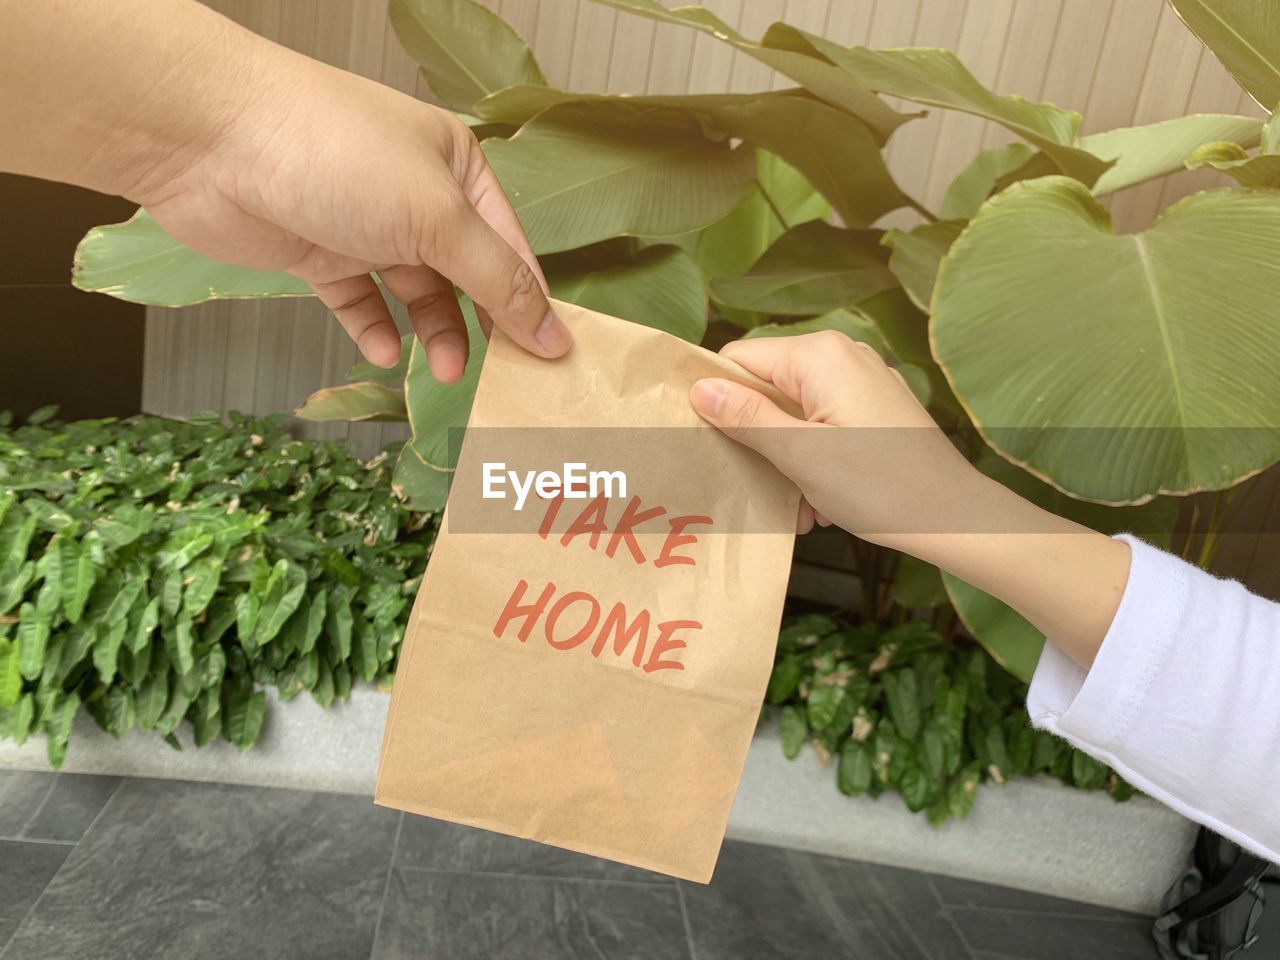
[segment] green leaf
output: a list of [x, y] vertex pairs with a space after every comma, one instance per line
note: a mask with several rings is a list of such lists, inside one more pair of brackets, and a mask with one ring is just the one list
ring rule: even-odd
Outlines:
[[212, 299], [254, 298], [311, 295], [310, 287], [303, 281], [287, 273], [254, 270], [217, 261], [196, 253], [171, 238], [147, 212], [140, 210], [126, 223], [93, 227], [80, 242], [75, 253], [72, 283], [81, 290], [104, 293], [126, 301], [169, 307], [184, 306]]
[[15, 706], [9, 711], [8, 720], [7, 736], [14, 741], [17, 746], [22, 746], [34, 728], [36, 708], [33, 694], [28, 692], [22, 695]]
[[266, 698], [264, 692], [241, 692], [234, 694], [229, 698], [223, 711], [223, 736], [242, 751], [250, 749], [257, 740], [264, 719], [266, 707]]
[[17, 704], [22, 692], [23, 680], [20, 667], [20, 641], [0, 638], [0, 709], [10, 708]]
[[1251, 157], [1243, 147], [1231, 142], [1219, 142], [1203, 145], [1186, 158], [1186, 168], [1193, 169], [1207, 167], [1226, 173], [1244, 187], [1273, 189], [1280, 186], [1280, 155], [1270, 154], [1261, 154]]
[[188, 716], [191, 721], [196, 747], [202, 747], [211, 742], [221, 731], [221, 707], [217, 689], [206, 689], [189, 709]]
[[9, 509], [0, 523], [0, 580], [7, 579], [20, 570], [27, 558], [28, 550], [36, 529], [36, 518], [23, 510]]
[[184, 569], [191, 561], [213, 545], [214, 539], [212, 534], [203, 532], [199, 526], [193, 524], [184, 528], [166, 541], [157, 554], [157, 569], [173, 571]]
[[1143, 126], [1115, 129], [1082, 138], [1081, 147], [1106, 160], [1114, 161], [1114, 165], [1101, 176], [1093, 186], [1094, 196], [1100, 196], [1182, 170], [1189, 157], [1202, 145], [1224, 140], [1241, 148], [1256, 147], [1261, 134], [1262, 122], [1254, 118], [1226, 115], [1193, 115]]
[[1280, 459], [1280, 392], [1274, 389], [1280, 344], [1274, 333], [1273, 291], [1280, 286], [1280, 260], [1257, 255], [1280, 244], [1280, 196], [1267, 191], [1207, 191], [1182, 200], [1143, 234], [1116, 236], [1107, 213], [1077, 182], [1055, 176], [1015, 185], [985, 205], [943, 261], [933, 301], [932, 337], [936, 356], [981, 433], [1001, 453], [1079, 497], [1114, 503], [1140, 502], [1156, 494], [1224, 489]]
[[766, 694], [766, 702], [773, 704], [781, 704], [791, 697], [795, 692], [804, 673], [803, 661], [799, 658], [794, 656], [784, 656], [777, 660], [770, 677]]
[[403, 392], [375, 382], [358, 382], [321, 389], [311, 394], [293, 413], [300, 418], [313, 421], [347, 421], [394, 422], [407, 420], [407, 414]]
[[852, 306], [859, 301], [896, 285], [896, 280], [889, 271], [878, 231], [845, 230], [820, 221], [812, 221], [792, 229], [781, 236], [744, 276], [712, 281], [712, 293], [717, 300], [731, 307], [791, 315], [812, 315]]
[[850, 739], [845, 741], [840, 753], [837, 775], [837, 784], [841, 792], [849, 796], [857, 796], [867, 791], [872, 781], [874, 758], [874, 751], [871, 743], [859, 743]]
[[47, 422], [54, 418], [59, 410], [58, 404], [51, 404], [42, 406], [29, 413], [26, 419], [26, 423], [30, 425], [39, 425]]
[[808, 733], [807, 723], [804, 708], [799, 706], [787, 706], [782, 709], [781, 730], [781, 742], [784, 755], [789, 759], [794, 759], [799, 753], [802, 748]]
[[509, 140], [491, 139], [483, 145], [488, 159], [509, 197], [536, 252], [540, 254], [562, 251], [618, 236], [670, 236], [700, 228], [726, 215], [739, 201], [754, 179], [754, 153], [748, 148], [732, 149], [727, 140], [709, 140], [693, 117], [670, 111], [644, 111], [628, 105], [573, 102], [554, 106], [537, 115]]
[[171, 736], [185, 716], [194, 698], [180, 689], [175, 688], [164, 712], [157, 720], [155, 726], [155, 731], [163, 737]]
[[60, 557], [61, 570], [60, 581], [63, 609], [68, 620], [72, 623], [79, 622], [91, 589], [96, 579], [98, 572], [89, 553], [81, 550], [76, 542], [59, 538], [61, 546]]
[[1012, 143], [1007, 145], [982, 151], [966, 166], [950, 185], [942, 203], [940, 216], [944, 220], [967, 220], [973, 217], [1003, 179], [1025, 165], [1034, 154], [1034, 150], [1025, 143]]
[[18, 605], [27, 589], [36, 578], [37, 564], [32, 561], [26, 561], [17, 571], [0, 583], [0, 616], [7, 613]]
[[1073, 783], [1078, 789], [1089, 790], [1099, 789], [1105, 784], [1108, 772], [1106, 766], [1079, 750], [1074, 750], [1072, 757], [1071, 774]]
[[105, 685], [110, 684], [116, 675], [117, 669], [118, 655], [129, 626], [127, 618], [122, 616], [116, 619], [105, 621], [103, 625], [104, 632], [95, 643], [93, 650], [93, 660], [100, 682]]
[[134, 700], [138, 726], [145, 731], [153, 730], [163, 714], [169, 699], [169, 675], [167, 671], [161, 674], [148, 676], [137, 689]]
[[518, 84], [546, 84], [532, 53], [514, 29], [498, 15], [472, 0], [391, 0], [390, 19], [397, 36], [407, 52], [420, 66], [423, 75], [443, 105], [455, 110], [469, 111], [477, 101], [491, 92]]
[[696, 258], [707, 277], [738, 276], [745, 272], [785, 230], [811, 220], [827, 219], [831, 207], [807, 179], [788, 163], [766, 150], [756, 150], [756, 180], [742, 200], [728, 215], [705, 228], [698, 237]]
[[929, 312], [935, 281], [941, 261], [965, 227], [965, 223], [954, 221], [939, 221], [919, 226], [909, 231], [891, 229], [884, 237], [884, 244], [892, 249], [888, 266], [918, 309], [925, 313]]
[[819, 316], [789, 323], [771, 323], [752, 328], [744, 335], [744, 339], [763, 337], [794, 336], [827, 330], [834, 330], [844, 334], [854, 341], [867, 343], [883, 356], [888, 352], [888, 347], [876, 322], [859, 311], [838, 308]]
[[1108, 164], [1074, 145], [1081, 118], [1078, 114], [1047, 103], [1033, 103], [1016, 96], [999, 96], [981, 85], [950, 50], [932, 48], [874, 50], [863, 47], [849, 48], [783, 24], [775, 24], [766, 35], [766, 43], [813, 51], [827, 58], [871, 90], [934, 107], [955, 110], [993, 121], [1040, 148], [1054, 160], [1065, 173], [1091, 186]]
[[111, 687], [105, 696], [103, 707], [104, 727], [112, 736], [119, 739], [135, 726], [136, 716], [133, 693], [125, 687]]
[[843, 688], [839, 686], [818, 682], [810, 689], [807, 701], [807, 722], [814, 731], [824, 731], [833, 721], [845, 696]]
[[220, 583], [225, 556], [219, 552], [198, 558], [188, 569], [188, 582], [185, 586], [183, 597], [182, 614], [184, 618], [193, 619], [200, 616], [209, 605]]
[[666, 7], [657, 0], [594, 0], [599, 3], [654, 20], [689, 27], [712, 37], [765, 64], [804, 87], [815, 96], [857, 117], [875, 133], [878, 142], [884, 143], [895, 129], [915, 116], [896, 112], [857, 80], [811, 49], [790, 49], [785, 37], [775, 35], [777, 23], [759, 43], [747, 39], [705, 7], [697, 6]]
[[[1062, 494], [986, 449], [974, 463], [984, 473], [1026, 499], [1051, 512], [1107, 534], [1123, 531], [1137, 531], [1157, 545], [1166, 546], [1179, 510], [1175, 501], [1163, 497], [1138, 507], [1117, 508], [1083, 502]], [[1044, 636], [1019, 614], [1002, 602], [945, 572], [943, 582], [958, 615], [969, 631], [1003, 668], [1026, 682], [1031, 679], [1043, 648]]]
[[707, 321], [707, 300], [703, 279], [697, 263], [688, 254], [674, 246], [652, 246], [632, 254], [626, 241], [602, 244], [593, 249], [574, 251], [543, 258], [542, 262], [553, 297], [596, 311], [654, 327], [693, 343], [701, 342]]
[[354, 618], [351, 609], [351, 593], [341, 590], [336, 590], [330, 595], [326, 621], [327, 637], [337, 651], [339, 661], [345, 661], [351, 656]]
[[470, 359], [459, 382], [454, 385], [441, 385], [431, 376], [425, 350], [417, 340], [413, 342], [405, 383], [405, 395], [412, 435], [401, 451], [392, 482], [392, 489], [414, 509], [432, 512], [442, 510], [446, 499], [456, 451], [451, 449], [450, 432], [465, 429], [488, 342], [476, 319], [473, 305], [468, 298], [459, 298], [468, 329], [470, 348]]
[[914, 813], [919, 812], [928, 805], [932, 790], [930, 778], [918, 765], [911, 764], [904, 769], [899, 784], [899, 789], [909, 810]]
[[64, 697], [59, 695], [45, 714], [43, 724], [47, 734], [47, 750], [50, 763], [55, 770], [62, 766], [71, 729], [81, 701], [78, 693], [72, 692]]
[[892, 595], [895, 602], [908, 609], [934, 608], [947, 602], [947, 596], [940, 572], [937, 567], [904, 553], [899, 557], [892, 584]]
[[159, 598], [153, 597], [146, 604], [133, 626], [133, 630], [129, 645], [129, 649], [136, 654], [146, 649], [150, 642], [154, 631], [159, 622]]
[[166, 643], [165, 649], [171, 663], [178, 674], [188, 674], [194, 667], [194, 642], [192, 624], [189, 619], [181, 619], [171, 625], [167, 625], [163, 632]]
[[808, 97], [782, 93], [729, 102], [709, 112], [714, 122], [722, 125], [733, 137], [740, 137], [778, 156], [795, 168], [831, 205], [848, 227], [866, 227], [890, 211], [910, 204], [887, 170], [879, 142], [866, 124], [842, 110]]
[[255, 631], [255, 640], [259, 647], [267, 644], [276, 636], [300, 603], [306, 589], [306, 575], [301, 569], [281, 558], [274, 566], [265, 589]]
[[1264, 109], [1271, 110], [1280, 102], [1280, 11], [1271, 3], [1254, 0], [1169, 0], [1172, 6], [1182, 20], [1217, 57], [1241, 85]]
[[909, 740], [914, 739], [920, 731], [922, 720], [919, 685], [915, 671], [911, 669], [901, 669], [887, 671], [883, 676], [882, 681], [888, 705], [888, 713], [901, 736]]
[[49, 621], [40, 615], [32, 603], [23, 603], [20, 608], [19, 615], [20, 620], [16, 635], [16, 640], [19, 652], [19, 670], [22, 677], [28, 680], [35, 680], [43, 673], [45, 649], [49, 636]]
[[981, 769], [976, 765], [971, 765], [952, 777], [947, 783], [946, 798], [948, 808], [953, 816], [959, 819], [967, 818], [972, 810], [977, 787], [981, 777]]

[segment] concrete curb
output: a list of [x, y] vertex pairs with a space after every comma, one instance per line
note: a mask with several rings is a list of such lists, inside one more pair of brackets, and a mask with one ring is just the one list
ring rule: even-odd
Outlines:
[[[792, 762], [783, 758], [776, 729], [763, 729], [753, 741], [730, 822], [729, 837], [984, 881], [1124, 910], [1153, 914], [1160, 897], [1178, 874], [1196, 828], [1187, 820], [1144, 797], [1119, 805], [1103, 794], [1075, 791], [1046, 778], [1016, 780], [1002, 787], [982, 786], [971, 818], [934, 829], [891, 794], [878, 800], [845, 798], [835, 788], [833, 767], [822, 767], [810, 750]], [[227, 782], [372, 795], [387, 704], [386, 694], [359, 686], [348, 702], [323, 711], [305, 694], [289, 704], [272, 702], [259, 745], [244, 755], [223, 741], [198, 750], [174, 751], [153, 735], [135, 732], [118, 741], [102, 731], [86, 716], [78, 717], [64, 771]], [[48, 769], [43, 738], [19, 747], [0, 741], [0, 769]]]

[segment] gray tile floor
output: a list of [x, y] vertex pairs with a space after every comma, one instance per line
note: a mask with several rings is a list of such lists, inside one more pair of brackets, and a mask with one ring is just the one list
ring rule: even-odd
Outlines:
[[800, 958], [891, 960], [1122, 960], [1153, 957], [1145, 918], [987, 885], [744, 843], [727, 842], [711, 885], [690, 884], [544, 846], [385, 810], [360, 797], [226, 785], [0, 771], [0, 960], [248, 960], [365, 960], [766, 960]]

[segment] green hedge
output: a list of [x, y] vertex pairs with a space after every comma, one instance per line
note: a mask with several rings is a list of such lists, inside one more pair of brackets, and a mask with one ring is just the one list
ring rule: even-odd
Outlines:
[[913, 812], [924, 811], [934, 825], [970, 813], [978, 785], [988, 780], [1001, 783], [1016, 775], [1046, 773], [1080, 789], [1106, 788], [1117, 801], [1132, 796], [1133, 788], [1104, 765], [1048, 733], [1031, 729], [1026, 712], [1027, 685], [999, 667], [986, 651], [974, 643], [946, 642], [927, 622], [910, 621], [885, 629], [874, 623], [851, 626], [821, 613], [790, 618], [783, 627], [766, 703], [780, 707], [783, 752], [793, 759], [809, 741], [824, 762], [836, 757], [836, 784], [845, 795], [878, 794], [896, 789]]
[[47, 732], [50, 761], [60, 766], [73, 718], [81, 706], [116, 737], [135, 726], [160, 733], [175, 747], [184, 719], [197, 746], [220, 736], [247, 750], [259, 735], [267, 701], [261, 687], [276, 686], [287, 699], [306, 689], [322, 706], [347, 696], [355, 679], [386, 683], [393, 673], [400, 632], [435, 532], [428, 516], [411, 513], [391, 494], [388, 458], [362, 463], [337, 442], [298, 441], [283, 433], [279, 420], [207, 414], [182, 422], [150, 417], [54, 424], [52, 409], [43, 409], [16, 430], [0, 420], [0, 733], [21, 742], [35, 731]]

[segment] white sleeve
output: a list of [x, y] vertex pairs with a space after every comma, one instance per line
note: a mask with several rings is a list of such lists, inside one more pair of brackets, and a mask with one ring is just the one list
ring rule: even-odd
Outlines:
[[1091, 670], [1084, 670], [1048, 642], [1029, 688], [1028, 708], [1033, 724], [1056, 734], [1110, 766], [1140, 790], [1264, 858], [1280, 863], [1280, 605], [1251, 594], [1237, 582], [1221, 580], [1131, 537], [1119, 536], [1132, 550], [1131, 573], [1118, 610]]

